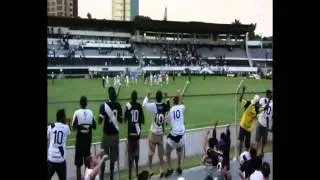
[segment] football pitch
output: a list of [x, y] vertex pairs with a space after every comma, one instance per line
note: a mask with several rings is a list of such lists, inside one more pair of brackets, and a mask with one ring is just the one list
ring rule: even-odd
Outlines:
[[[219, 121], [220, 125], [234, 122], [234, 117], [235, 105], [234, 101], [235, 97], [235, 91], [241, 79], [245, 79], [243, 85], [247, 86], [246, 91], [245, 98], [250, 99], [256, 94], [264, 96], [266, 89], [272, 89], [272, 80], [263, 80], [247, 79], [243, 77], [234, 78], [232, 77], [207, 77], [204, 81], [202, 76], [193, 76], [184, 93], [184, 102], [186, 106], [185, 119], [186, 125], [186, 129], [190, 129], [204, 127], [213, 125], [214, 121]], [[55, 122], [55, 115], [57, 110], [61, 108], [65, 108], [68, 117], [72, 118], [74, 111], [80, 107], [79, 102], [81, 96], [84, 95], [88, 98], [88, 104], [87, 108], [91, 109], [94, 113], [96, 121], [98, 118], [99, 107], [108, 97], [107, 90], [102, 87], [102, 80], [97, 79], [93, 80], [85, 79], [65, 79], [63, 80], [55, 80], [53, 86], [51, 80], [48, 80], [48, 123]], [[137, 84], [131, 84], [127, 88], [123, 81], [118, 96], [119, 101], [121, 104], [124, 112], [125, 103], [129, 101], [132, 90], [137, 90], [140, 104], [143, 100], [149, 90], [152, 93], [150, 97], [154, 98], [156, 90], [161, 90], [168, 93], [168, 96], [173, 96], [177, 94], [177, 89], [182, 91], [189, 77], [177, 77], [174, 82], [170, 76], [169, 84], [148, 86], [144, 84], [141, 78]], [[146, 136], [150, 128], [151, 118], [151, 113], [144, 109], [145, 119], [145, 123], [142, 127], [142, 136]], [[98, 124], [97, 129], [93, 131], [93, 142], [97, 142], [101, 141], [102, 129], [102, 125]], [[120, 124], [120, 138], [126, 138], [127, 132], [127, 124]], [[75, 132], [72, 133], [68, 141], [68, 145], [73, 145], [75, 142]], [[239, 120], [242, 111], [239, 108], [238, 118]], [[114, 85], [111, 79], [109, 84]], [[154, 102], [153, 98], [150, 102]], [[169, 133], [167, 129], [166, 134]]]

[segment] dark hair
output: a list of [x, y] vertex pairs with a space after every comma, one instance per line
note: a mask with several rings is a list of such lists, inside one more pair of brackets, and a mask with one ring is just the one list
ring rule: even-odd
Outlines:
[[208, 142], [209, 146], [209, 148], [213, 148], [212, 149], [214, 148], [216, 143], [215, 142], [214, 138], [209, 138]]
[[213, 180], [213, 177], [209, 175], [207, 176], [206, 176], [204, 180]]
[[270, 166], [268, 162], [263, 162], [261, 168], [262, 173], [265, 178], [268, 178], [270, 173]]
[[85, 167], [90, 168], [90, 163], [92, 159], [92, 157], [90, 155], [84, 158], [84, 163]]
[[250, 150], [250, 154], [252, 158], [257, 156], [257, 150], [252, 146], [251, 145], [249, 152]]
[[149, 174], [149, 172], [145, 170], [140, 173], [138, 175], [137, 179], [140, 180], [148, 180]]
[[177, 96], [176, 96], [173, 98], [173, 102], [176, 106], [179, 102], [179, 97]]
[[56, 114], [56, 121], [58, 122], [62, 122], [64, 119], [66, 115], [65, 114], [65, 110], [63, 109], [59, 109]]
[[226, 141], [227, 139], [227, 137], [225, 133], [223, 133], [225, 132], [221, 133], [220, 138], [220, 140]]
[[159, 89], [156, 93], [156, 100], [159, 104], [162, 100], [163, 96], [161, 91]]
[[266, 92], [266, 96], [272, 95], [272, 91], [268, 89]]
[[80, 104], [81, 108], [86, 108], [87, 104], [87, 100], [86, 96], [81, 96], [80, 100]]
[[115, 100], [116, 102], [117, 96], [116, 92], [114, 88], [114, 86], [113, 88], [112, 86], [108, 88], [109, 97], [110, 101], [114, 102]]
[[137, 92], [136, 90], [133, 90], [131, 96], [131, 98], [132, 102], [136, 102], [137, 100], [137, 95], [138, 97]]

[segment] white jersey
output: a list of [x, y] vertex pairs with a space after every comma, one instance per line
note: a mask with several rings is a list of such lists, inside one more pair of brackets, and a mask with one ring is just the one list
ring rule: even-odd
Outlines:
[[75, 123], [75, 119], [77, 119], [77, 123], [80, 127], [81, 125], [81, 131], [77, 133], [81, 133], [85, 134], [90, 132], [92, 124], [93, 124], [94, 118], [93, 112], [89, 109], [79, 109], [75, 111], [73, 118], [72, 125]]
[[176, 105], [172, 107], [171, 108], [169, 112], [168, 120], [170, 124], [171, 128], [171, 134], [175, 136], [178, 135], [183, 135], [185, 131], [185, 124], [184, 119], [185, 105], [183, 104], [179, 104], [181, 105]]
[[105, 79], [105, 84], [109, 84], [109, 77], [107, 75]]
[[117, 79], [118, 78], [114, 77], [114, 86], [118, 85], [117, 84]]
[[247, 151], [245, 151], [241, 153], [239, 158], [240, 164], [240, 165], [245, 164], [243, 163], [251, 159], [251, 156], [249, 152]]
[[126, 82], [129, 83], [129, 77], [130, 76], [126, 75]]
[[158, 77], [159, 83], [162, 83], [162, 75], [160, 73]]
[[50, 141], [48, 151], [48, 160], [51, 162], [56, 163], [60, 163], [65, 161], [66, 157], [66, 149], [67, 137], [71, 134], [70, 129], [68, 125], [58, 122], [48, 126], [47, 133], [47, 137]]
[[255, 172], [251, 174], [249, 180], [264, 180], [264, 177], [261, 171], [255, 170]]
[[152, 85], [153, 79], [153, 75], [151, 73], [150, 75], [150, 85]]
[[[91, 180], [90, 175], [93, 170], [93, 169], [86, 168], [84, 176], [84, 180]], [[95, 180], [99, 180], [99, 174], [93, 179]]]
[[[258, 115], [258, 120], [261, 125], [265, 127], [267, 127], [267, 119], [269, 122], [269, 128], [272, 126], [270, 126], [271, 124], [270, 123], [272, 119], [273, 113], [273, 101], [271, 100], [269, 104], [269, 105], [268, 109], [267, 109], [259, 114]], [[264, 108], [267, 104], [269, 100], [268, 98], [262, 98], [259, 100], [259, 104]]]

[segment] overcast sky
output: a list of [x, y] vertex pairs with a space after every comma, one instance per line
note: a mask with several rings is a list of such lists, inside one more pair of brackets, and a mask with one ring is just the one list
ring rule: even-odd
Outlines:
[[[235, 20], [233, 19], [239, 19], [242, 24], [257, 23], [256, 34], [261, 34], [264, 36], [272, 36], [273, 28], [273, 7], [272, 0], [140, 0], [139, 5], [139, 14], [145, 16], [149, 16], [151, 19], [162, 20], [164, 15], [165, 4], [168, 9], [167, 14], [168, 20], [181, 21], [197, 21], [215, 23], [220, 23], [229, 24]], [[93, 18], [102, 19], [111, 19], [112, 15], [112, 7], [111, 9], [112, 0], [78, 0], [79, 16], [85, 18], [87, 13], [90, 12]]]

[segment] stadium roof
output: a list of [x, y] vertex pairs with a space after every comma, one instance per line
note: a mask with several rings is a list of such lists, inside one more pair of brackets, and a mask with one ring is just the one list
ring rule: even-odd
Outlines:
[[254, 25], [232, 24], [220, 24], [197, 22], [189, 22], [167, 21], [152, 20], [126, 21], [100, 20], [92, 19], [69, 18], [61, 17], [48, 17], [48, 26], [57, 26], [68, 27], [76, 29], [85, 29], [106, 30], [122, 31], [129, 32], [133, 32], [136, 30], [145, 31], [166, 32], [197, 33], [209, 33], [230, 34], [243, 34], [247, 32], [254, 31], [255, 27]]

